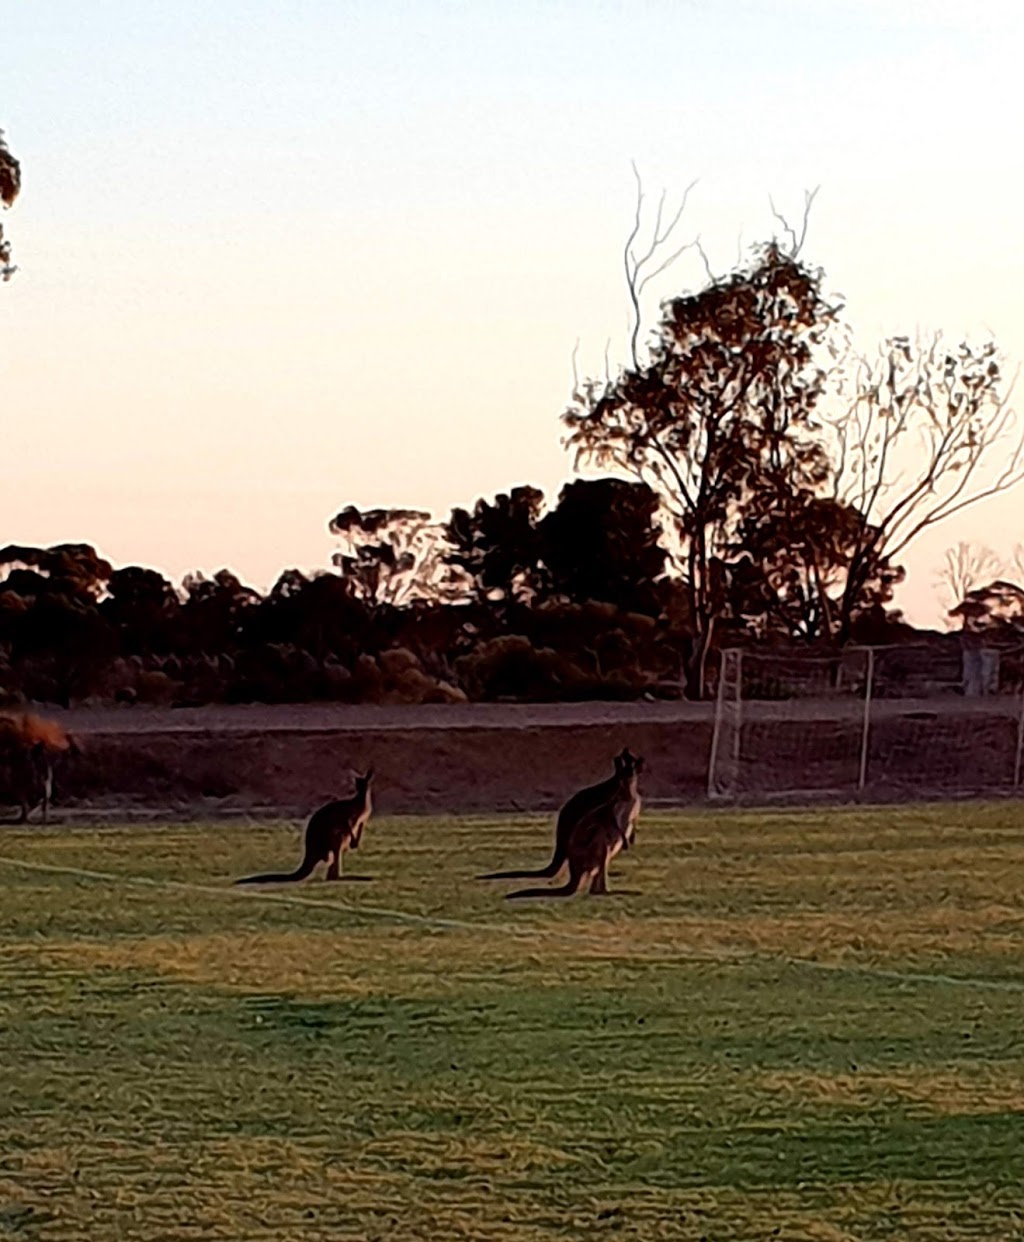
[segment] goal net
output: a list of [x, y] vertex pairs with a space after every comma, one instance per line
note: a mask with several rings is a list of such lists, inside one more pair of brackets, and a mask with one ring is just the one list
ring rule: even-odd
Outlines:
[[955, 643], [915, 647], [854, 647], [826, 656], [769, 653], [735, 649], [722, 652], [708, 779], [708, 796], [721, 799], [817, 794], [888, 796], [951, 796], [1020, 789], [1024, 740], [1024, 699], [1014, 661], [1002, 668], [998, 651], [964, 651]]

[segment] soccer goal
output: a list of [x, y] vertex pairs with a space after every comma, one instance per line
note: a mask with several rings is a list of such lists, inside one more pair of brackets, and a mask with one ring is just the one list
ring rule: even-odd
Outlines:
[[948, 796], [1021, 790], [1024, 749], [1024, 701], [1019, 684], [1001, 685], [997, 651], [965, 660], [958, 646], [851, 647], [830, 655], [779, 654], [737, 649], [722, 651], [708, 778], [708, 796], [713, 799], [815, 795]]

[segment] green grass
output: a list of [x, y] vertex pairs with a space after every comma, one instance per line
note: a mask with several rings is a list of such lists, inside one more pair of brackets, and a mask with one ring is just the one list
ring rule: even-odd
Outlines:
[[[513, 904], [473, 875], [494, 866], [544, 861], [552, 826], [545, 818], [374, 820], [348, 869], [373, 877], [371, 883], [308, 883], [268, 892], [232, 889], [230, 879], [253, 870], [293, 866], [299, 847], [294, 825], [5, 830], [0, 855], [63, 870], [0, 867], [0, 1237], [91, 1242], [229, 1239], [703, 1239], [1006, 1239], [1024, 1237], [1024, 830], [1018, 805], [643, 816], [636, 850], [615, 862], [611, 898]], [[109, 873], [114, 879], [77, 877], [75, 868]]]

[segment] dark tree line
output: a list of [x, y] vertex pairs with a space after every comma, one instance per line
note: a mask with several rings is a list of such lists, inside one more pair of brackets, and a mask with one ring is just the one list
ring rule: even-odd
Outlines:
[[87, 544], [45, 548], [10, 545], [0, 550], [0, 683], [5, 695], [66, 704], [90, 698], [188, 704], [212, 701], [455, 701], [471, 698], [629, 697], [652, 691], [677, 676], [677, 638], [662, 616], [672, 588], [663, 574], [665, 553], [658, 544], [657, 501], [643, 485], [616, 479], [572, 481], [548, 512], [537, 489], [516, 489], [435, 525], [417, 510], [343, 510], [329, 524], [341, 541], [334, 570], [311, 575], [287, 570], [264, 596], [229, 572], [187, 576], [179, 589], [152, 568], [114, 568]]

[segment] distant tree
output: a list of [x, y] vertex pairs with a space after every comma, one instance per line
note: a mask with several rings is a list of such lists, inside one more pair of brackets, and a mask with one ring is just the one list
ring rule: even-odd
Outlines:
[[95, 602], [105, 591], [113, 571], [111, 564], [100, 555], [92, 545], [65, 543], [46, 548], [13, 544], [0, 548], [0, 590], [13, 590], [19, 593], [61, 595], [80, 601]]
[[[749, 623], [756, 633], [813, 641], [830, 641], [836, 633], [836, 600], [844, 591], [852, 562], [860, 546], [862, 515], [842, 502], [801, 490], [772, 504], [754, 504], [744, 511], [737, 532], [736, 543], [740, 551], [731, 563], [720, 568], [728, 580], [727, 590], [733, 615]], [[875, 555], [855, 600], [851, 621], [888, 605], [905, 572], [882, 556]]]
[[1002, 571], [1002, 564], [998, 556], [987, 546], [960, 540], [956, 545], [946, 551], [943, 561], [936, 574], [936, 585], [947, 609], [951, 609], [963, 601], [971, 591], [985, 583], [998, 579]]
[[95, 605], [58, 594], [39, 597], [23, 616], [20, 634], [15, 647], [16, 660], [29, 675], [26, 686], [29, 697], [54, 701], [67, 708], [75, 699], [87, 697], [102, 686], [106, 668], [117, 653], [117, 635], [104, 619]]
[[1003, 365], [995, 344], [948, 346], [939, 335], [920, 345], [903, 336], [885, 341], [874, 360], [860, 359], [840, 383], [840, 395], [849, 394], [837, 415], [824, 419], [821, 435], [831, 457], [829, 495], [859, 515], [851, 543], [851, 555], [834, 608], [833, 630], [841, 643], [848, 638], [861, 596], [879, 561], [893, 563], [922, 531], [938, 524], [982, 500], [1015, 487], [1024, 477], [1024, 428], [1009, 403], [1009, 387], [1003, 384]]
[[351, 504], [330, 520], [329, 530], [340, 538], [341, 546], [332, 558], [353, 595], [374, 612], [388, 606], [398, 607], [418, 599], [446, 598], [454, 589], [450, 569], [444, 557], [444, 527], [433, 522], [429, 512], [403, 508], [381, 508], [362, 511]]
[[112, 566], [89, 544], [61, 544], [48, 548], [12, 544], [0, 549], [0, 595], [3, 631], [9, 646], [11, 667], [22, 690], [30, 697], [67, 705], [74, 699], [89, 695], [101, 682], [106, 667], [117, 651], [117, 634], [101, 615], [98, 604], [111, 578]]
[[124, 653], [141, 655], [166, 654], [173, 650], [181, 600], [173, 585], [157, 571], [137, 566], [128, 566], [111, 572], [106, 596], [99, 605], [101, 614], [119, 632], [121, 649]]
[[790, 505], [794, 496], [815, 495], [829, 475], [829, 461], [816, 432], [816, 408], [826, 378], [818, 356], [837, 313], [821, 292], [821, 276], [773, 243], [762, 248], [752, 263], [698, 291], [665, 302], [647, 362], [635, 362], [614, 379], [581, 383], [563, 419], [577, 460], [610, 467], [648, 485], [660, 499], [674, 562], [683, 584], [693, 641], [685, 663], [687, 693], [694, 698], [703, 695], [705, 659], [717, 624], [729, 615], [728, 576], [720, 571], [738, 555], [737, 532], [744, 510]]
[[[21, 176], [20, 163], [11, 153], [6, 143], [3, 131], [0, 129], [0, 203], [4, 209], [11, 207], [19, 193], [21, 185]], [[10, 263], [11, 255], [10, 244], [5, 238], [2, 224], [0, 224], [0, 277], [4, 281], [8, 281], [17, 269]]]
[[657, 584], [664, 572], [667, 553], [658, 541], [662, 530], [657, 520], [660, 504], [657, 494], [645, 483], [606, 478], [571, 482], [562, 489], [557, 506], [538, 522], [539, 548], [551, 590], [576, 602], [601, 601], [638, 611], [658, 612]]
[[[1015, 486], [1024, 476], [1024, 429], [1009, 405], [1001, 358], [994, 344], [949, 346], [938, 336], [923, 344], [894, 336], [871, 361], [840, 348], [838, 310], [821, 292], [822, 275], [800, 261], [813, 194], [806, 195], [803, 228], [794, 229], [777, 213], [784, 235], [756, 251], [752, 262], [721, 278], [714, 275], [697, 239], [669, 253], [680, 210], [665, 227], [662, 198], [648, 249], [636, 245], [643, 197], [638, 178], [637, 217], [624, 254], [633, 320], [630, 364], [617, 376], [579, 384], [563, 419], [578, 462], [597, 463], [649, 484], [661, 502], [668, 544], [682, 591], [673, 598], [673, 614], [684, 617], [693, 641], [685, 669], [688, 694], [702, 693], [704, 658], [716, 632], [749, 619], [754, 628], [845, 644], [868, 623], [875, 632], [903, 572], [898, 560], [915, 536], [981, 500]], [[666, 301], [646, 358], [639, 355], [640, 292], [690, 246], [703, 257], [708, 282], [701, 290]]]
[[960, 622], [964, 630], [970, 633], [982, 633], [1000, 631], [1024, 632], [1024, 587], [1004, 580], [997, 580], [987, 585], [971, 589], [960, 603], [950, 611], [950, 616]]
[[246, 586], [229, 570], [221, 569], [211, 579], [200, 573], [187, 574], [182, 584], [185, 597], [179, 612], [179, 644], [185, 651], [215, 656], [235, 651], [242, 641], [246, 624], [261, 602], [260, 592]]
[[543, 491], [527, 484], [498, 495], [491, 501], [480, 498], [471, 511], [456, 507], [444, 529], [450, 549], [446, 554], [447, 561], [466, 575], [472, 595], [479, 601], [506, 604], [530, 599], [546, 591], [548, 585], [543, 567], [543, 542], [539, 527], [544, 501]]
[[368, 634], [368, 615], [365, 606], [357, 599], [341, 576], [330, 571], [307, 576], [293, 569], [283, 572], [259, 608], [259, 614], [249, 627], [263, 642], [294, 643], [321, 660], [331, 657], [350, 662], [363, 647], [374, 645]]

